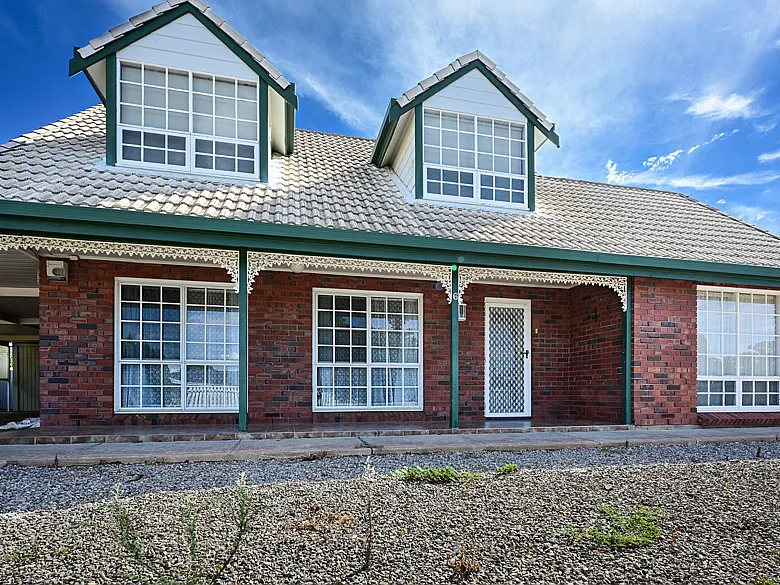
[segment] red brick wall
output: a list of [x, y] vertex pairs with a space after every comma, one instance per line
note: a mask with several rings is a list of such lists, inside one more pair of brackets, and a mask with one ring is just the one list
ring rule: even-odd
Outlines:
[[569, 317], [570, 303], [568, 290], [530, 287], [518, 287], [472, 284], [467, 289], [463, 299], [467, 306], [467, 321], [460, 323], [460, 411], [464, 420], [482, 420], [484, 409], [485, 297], [531, 300], [532, 397], [531, 410], [532, 418], [542, 420], [561, 418], [571, 418], [569, 384], [569, 350], [570, 336]]
[[633, 333], [633, 403], [634, 423], [640, 425], [679, 424], [696, 424], [697, 390], [696, 378], [697, 374], [696, 352], [697, 344], [697, 288], [694, 282], [664, 279], [634, 278]]
[[[393, 420], [447, 420], [449, 407], [449, 307], [444, 293], [431, 282], [355, 277], [269, 272], [260, 274], [254, 284], [249, 307], [249, 423], [388, 421]], [[615, 364], [612, 308], [618, 300], [612, 291], [584, 288], [570, 290], [479, 285], [472, 285], [467, 289], [468, 321], [460, 323], [460, 413], [463, 421], [482, 420], [484, 409], [484, 300], [486, 296], [532, 300], [532, 412], [534, 419], [579, 418], [610, 421], [615, 409], [614, 382], [620, 371], [609, 371], [610, 364]], [[235, 423], [235, 414], [117, 415], [113, 414], [114, 277], [161, 278], [180, 280], [227, 282], [229, 278], [223, 269], [81, 260], [69, 264], [69, 283], [49, 282], [42, 272], [40, 292], [41, 332], [41, 413], [44, 424], [144, 424]], [[312, 291], [314, 287], [423, 293], [424, 316], [424, 408], [423, 412], [357, 413], [312, 413]], [[604, 352], [598, 359], [571, 361], [570, 343]], [[580, 302], [595, 306], [601, 312], [596, 326], [587, 320], [589, 309], [577, 307]], [[570, 374], [576, 372], [582, 388], [572, 393]], [[588, 378], [584, 372], [591, 367], [599, 367], [599, 375]]]
[[624, 315], [622, 304], [616, 293], [603, 287], [581, 286], [571, 290], [571, 324], [570, 383], [572, 415], [579, 419], [617, 424], [622, 420], [623, 326]]

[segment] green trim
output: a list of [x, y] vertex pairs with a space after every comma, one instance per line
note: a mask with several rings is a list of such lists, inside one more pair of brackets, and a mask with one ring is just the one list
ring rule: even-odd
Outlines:
[[379, 165], [379, 161], [383, 160], [395, 127], [390, 125], [408, 111], [425, 101], [472, 70], [477, 69], [527, 118], [530, 124], [537, 128], [556, 146], [560, 148], [560, 139], [554, 128], [548, 130], [541, 123], [537, 115], [532, 112], [502, 81], [479, 60], [475, 60], [420, 93], [402, 107], [398, 105], [397, 99], [391, 99], [385, 118], [382, 124], [372, 157], [372, 163]]
[[455, 429], [459, 428], [459, 304], [460, 300], [457, 294], [458, 286], [458, 276], [457, 265], [452, 265], [452, 289], [453, 293], [450, 305], [450, 428]]
[[424, 188], [423, 157], [423, 111], [421, 102], [414, 109], [414, 137], [415, 143], [414, 147], [415, 183], [415, 199], [422, 199], [424, 196]]
[[374, 146], [371, 162], [377, 166], [381, 166], [392, 137], [398, 124], [398, 119], [390, 120], [391, 111], [396, 100], [391, 100], [380, 127], [380, 134]]
[[247, 278], [248, 270], [247, 250], [239, 250], [239, 259], [238, 285], [239, 293], [239, 426], [239, 432], [247, 432], [248, 406], [248, 349], [249, 345], [248, 322], [248, 282]]
[[627, 425], [632, 424], [633, 406], [632, 389], [633, 379], [633, 277], [628, 277], [627, 288], [626, 309], [623, 315], [623, 340], [622, 389], [622, 423]]
[[69, 77], [84, 70], [91, 65], [104, 59], [186, 14], [191, 14], [235, 54], [240, 59], [276, 91], [287, 102], [297, 109], [298, 102], [293, 83], [284, 90], [252, 56], [198, 9], [188, 2], [184, 2], [174, 8], [144, 23], [104, 46], [103, 48], [87, 58], [82, 58], [76, 51], [69, 63]]
[[307, 226], [286, 225], [254, 221], [185, 216], [170, 214], [5, 200], [0, 200], [0, 233], [63, 237], [230, 249], [246, 248], [251, 250], [441, 264], [629, 276], [681, 279], [700, 282], [780, 286], [780, 268], [592, 252], [515, 244], [485, 242]]
[[259, 135], [259, 158], [260, 162], [259, 169], [259, 174], [261, 182], [268, 182], [268, 178], [270, 161], [270, 148], [269, 125], [268, 113], [269, 97], [269, 90], [268, 85], [265, 81], [261, 79], [258, 86], [259, 94], [259, 110], [258, 117], [260, 130]]
[[[295, 109], [288, 102], [285, 105], [285, 155], [292, 155], [294, 151], [295, 119], [296, 115]], [[294, 89], [294, 84], [292, 84], [292, 85]]]
[[529, 211], [535, 211], [535, 131], [534, 127], [531, 127], [528, 132], [526, 144], [527, 144], [527, 164], [528, 180], [527, 201]]
[[111, 54], [106, 57], [106, 97], [105, 101], [106, 111], [106, 131], [105, 135], [106, 147], [106, 164], [112, 166], [116, 164], [117, 156], [117, 70], [116, 54]]

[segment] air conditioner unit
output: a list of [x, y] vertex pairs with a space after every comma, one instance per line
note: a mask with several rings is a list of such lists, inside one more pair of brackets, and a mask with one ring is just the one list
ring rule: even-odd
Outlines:
[[68, 265], [66, 260], [46, 260], [46, 272], [47, 278], [51, 281], [67, 282], [68, 278]]

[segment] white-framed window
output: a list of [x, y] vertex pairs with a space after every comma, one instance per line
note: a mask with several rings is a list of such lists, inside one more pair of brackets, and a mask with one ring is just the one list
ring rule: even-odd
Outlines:
[[115, 412], [238, 412], [239, 313], [237, 292], [232, 284], [116, 278], [115, 385]]
[[525, 123], [502, 120], [434, 109], [425, 107], [423, 114], [423, 152], [425, 196], [431, 199], [475, 203], [524, 209], [528, 208], [527, 197], [527, 127]]
[[780, 410], [780, 292], [773, 291], [701, 286], [698, 290], [697, 328], [698, 332], [698, 410], [703, 412], [712, 411], [753, 411]]
[[313, 351], [313, 410], [318, 411], [423, 410], [422, 341], [422, 294], [328, 289], [313, 289], [314, 346]]
[[132, 167], [165, 169], [174, 171], [231, 177], [256, 178], [259, 174], [259, 135], [258, 82], [219, 76], [123, 60], [119, 62], [118, 89], [119, 102], [118, 109], [117, 158], [119, 164]]

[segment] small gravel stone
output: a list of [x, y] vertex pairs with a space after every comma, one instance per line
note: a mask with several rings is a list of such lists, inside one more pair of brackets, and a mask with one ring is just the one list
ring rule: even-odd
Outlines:
[[[99, 584], [132, 582], [154, 577], [130, 562], [116, 544], [112, 511], [108, 504], [114, 484], [122, 484], [148, 552], [170, 575], [181, 575], [187, 566], [187, 539], [181, 512], [186, 505], [201, 526], [199, 536], [206, 566], [214, 566], [225, 554], [233, 530], [223, 488], [245, 473], [259, 516], [238, 560], [226, 576], [225, 583], [324, 584], [346, 582], [432, 584], [453, 582], [453, 570], [448, 564], [464, 544], [472, 546], [481, 568], [473, 583], [575, 584], [755, 583], [780, 577], [780, 444], [755, 444], [736, 443], [715, 445], [663, 446], [506, 453], [500, 452], [378, 456], [371, 459], [381, 477], [370, 483], [361, 478], [366, 460], [354, 457], [305, 461], [262, 461], [161, 465], [110, 465], [70, 469], [5, 467], [0, 473], [3, 512], [0, 516], [0, 584], [62, 583]], [[659, 522], [665, 537], [649, 547], [624, 550], [598, 549], [571, 539], [566, 527], [605, 526], [603, 503], [625, 512], [642, 505], [661, 508], [665, 515]], [[488, 475], [463, 485], [410, 484], [381, 474], [407, 466], [452, 466], [458, 469], [488, 472], [505, 463], [516, 463], [524, 468], [507, 476]], [[355, 517], [353, 521], [322, 532], [304, 532], [293, 527], [313, 509]], [[367, 491], [373, 498], [373, 554], [369, 570], [356, 573], [362, 564], [367, 526]]]

